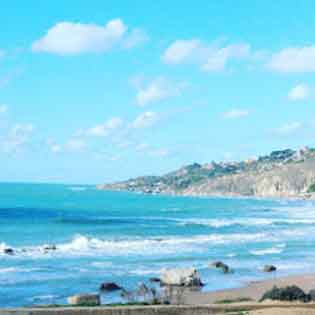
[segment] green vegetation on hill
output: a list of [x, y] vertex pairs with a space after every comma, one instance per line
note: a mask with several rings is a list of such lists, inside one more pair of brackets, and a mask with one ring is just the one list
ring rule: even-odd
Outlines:
[[119, 190], [123, 190], [155, 194], [163, 193], [168, 194], [200, 195], [207, 194], [234, 194], [251, 196], [281, 196], [315, 192], [315, 150], [310, 148], [304, 148], [296, 151], [289, 149], [273, 151], [268, 155], [242, 161], [230, 162], [212, 162], [204, 164], [194, 163], [183, 167], [173, 172], [160, 176], [144, 176], [113, 184], [99, 185], [98, 189]]

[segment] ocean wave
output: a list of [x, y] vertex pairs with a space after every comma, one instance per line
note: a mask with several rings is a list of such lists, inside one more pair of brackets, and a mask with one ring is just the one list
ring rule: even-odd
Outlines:
[[253, 250], [249, 252], [253, 255], [260, 256], [275, 254], [277, 254], [282, 253], [286, 245], [284, 244], [278, 244], [280, 245], [276, 245], [276, 246], [264, 249]]
[[81, 186], [72, 186], [68, 187], [69, 190], [77, 192], [75, 191], [83, 191], [87, 190], [87, 187]]
[[[153, 238], [143, 239], [133, 239], [111, 240], [101, 239], [93, 237], [89, 237], [82, 235], [76, 235], [70, 242], [55, 244], [56, 249], [48, 249], [48, 245], [26, 247], [22, 248], [14, 248], [15, 255], [11, 257], [25, 256], [42, 257], [47, 257], [59, 255], [65, 256], [70, 255], [75, 255], [79, 256], [84, 255], [96, 255], [96, 254], [112, 256], [129, 255], [131, 254], [142, 255], [177, 254], [180, 247], [181, 253], [186, 252], [196, 252], [205, 250], [202, 246], [228, 244], [235, 243], [252, 242], [259, 241], [267, 236], [263, 233], [234, 233], [232, 234], [222, 234], [202, 235], [190, 237]], [[269, 239], [272, 239], [272, 236], [268, 235]]]
[[0, 268], [0, 274], [5, 273], [18, 273], [33, 272], [40, 271], [43, 269], [39, 268], [27, 268], [11, 267], [7, 267], [5, 268]]
[[251, 226], [255, 227], [260, 226], [285, 225], [315, 225], [315, 218], [312, 220], [308, 219], [290, 218], [254, 218], [232, 219], [197, 219], [177, 219], [178, 225], [185, 226], [194, 225], [207, 226], [215, 228], [218, 228], [234, 226], [244, 226], [246, 227]]

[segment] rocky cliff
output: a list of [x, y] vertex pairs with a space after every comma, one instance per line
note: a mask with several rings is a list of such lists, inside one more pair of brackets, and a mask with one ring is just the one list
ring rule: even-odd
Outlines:
[[197, 163], [183, 167], [176, 171], [162, 176], [146, 176], [112, 184], [97, 185], [97, 189], [116, 190], [123, 190], [155, 194], [167, 194], [190, 195], [200, 196], [205, 195], [231, 195], [246, 196], [269, 197], [312, 197], [315, 190], [315, 149], [308, 148], [304, 148], [296, 151], [290, 149], [274, 151], [267, 155], [252, 159], [239, 162], [213, 162], [201, 165]]

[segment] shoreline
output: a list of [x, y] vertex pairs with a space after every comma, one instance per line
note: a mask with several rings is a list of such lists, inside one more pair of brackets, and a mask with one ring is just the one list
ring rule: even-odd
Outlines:
[[190, 292], [185, 294], [184, 298], [185, 304], [192, 305], [214, 304], [221, 301], [228, 300], [248, 299], [254, 302], [258, 302], [259, 300], [266, 291], [270, 289], [274, 286], [283, 287], [293, 285], [299, 286], [302, 290], [309, 292], [308, 291], [315, 288], [315, 273], [307, 273], [305, 274], [298, 274], [290, 275], [286, 276], [276, 277], [272, 279], [258, 280], [258, 281], [253, 280], [248, 282], [242, 286], [234, 288], [228, 289], [219, 290], [207, 292]]
[[164, 315], [168, 314], [179, 315], [188, 315], [192, 314], [199, 315], [206, 315], [215, 314], [220, 315], [225, 314], [260, 315], [280, 315], [284, 314], [297, 315], [315, 315], [315, 303], [311, 302], [305, 303], [297, 301], [291, 302], [267, 300], [263, 302], [258, 301], [263, 293], [276, 285], [280, 287], [292, 285], [296, 285], [307, 292], [311, 289], [315, 287], [315, 273], [308, 273], [310, 274], [294, 275], [259, 281], [250, 281], [247, 285], [237, 288], [207, 292], [189, 292], [184, 297], [183, 303], [176, 305], [157, 305], [135, 306], [116, 306], [104, 305], [92, 307], [70, 306], [63, 305], [40, 307], [36, 306], [7, 308], [0, 308], [0, 315], [79, 315], [83, 314], [100, 315]]
[[315, 194], [313, 193], [308, 194], [308, 196], [302, 195], [280, 195], [282, 196], [277, 195], [273, 196], [251, 195], [229, 194], [192, 194], [170, 193], [148, 193], [141, 191], [133, 191], [125, 189], [113, 189], [99, 188], [97, 184], [94, 188], [98, 191], [117, 192], [128, 193], [137, 195], [152, 196], [178, 197], [197, 198], [203, 198], [208, 199], [212, 198], [216, 199], [251, 199], [256, 200], [277, 201], [315, 201]]

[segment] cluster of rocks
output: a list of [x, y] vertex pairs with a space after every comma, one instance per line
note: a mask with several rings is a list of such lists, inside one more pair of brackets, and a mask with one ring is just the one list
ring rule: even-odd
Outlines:
[[4, 248], [3, 251], [4, 254], [9, 255], [14, 255], [15, 253], [14, 249], [7, 247], [9, 248]]
[[[28, 252], [26, 251], [31, 251], [33, 250], [23, 248], [21, 249], [15, 249], [11, 247], [6, 247], [4, 248], [0, 251], [0, 254], [2, 252], [3, 254], [11, 256], [15, 255], [22, 252], [23, 253]], [[57, 246], [54, 244], [48, 244], [39, 248], [38, 250], [46, 254], [52, 251], [56, 251], [57, 250]]]
[[[226, 274], [232, 272], [232, 269], [226, 264], [221, 261], [215, 261], [211, 263], [210, 262], [209, 267], [213, 267], [219, 269], [221, 269], [224, 274]], [[272, 265], [265, 265], [262, 269], [263, 272], [275, 272], [277, 270], [276, 266]]]
[[[181, 268], [176, 269], [166, 269], [162, 271], [160, 278], [151, 278], [148, 280], [152, 283], [159, 283], [160, 287], [177, 288], [199, 288], [204, 286], [199, 273], [195, 268]], [[128, 291], [124, 288], [113, 282], [105, 282], [100, 285], [99, 290], [104, 293], [117, 291], [121, 291], [121, 297], [129, 301], [135, 299], [135, 296], [149, 297], [150, 301], [157, 301], [157, 293], [155, 289], [147, 287], [144, 283], [141, 283], [136, 291]], [[100, 294], [84, 294], [71, 297], [68, 300], [69, 304], [76, 305], [88, 305], [92, 304], [96, 305], [100, 304]], [[215, 261], [208, 266], [220, 269], [226, 274], [232, 272], [231, 268], [226, 264], [221, 261]], [[265, 265], [262, 271], [269, 272], [276, 271], [276, 267], [272, 265]], [[270, 298], [269, 296], [277, 296], [274, 291], [265, 295], [263, 299]], [[158, 302], [165, 303], [168, 302], [160, 298]], [[315, 291], [311, 294], [313, 294], [315, 301]]]
[[315, 290], [310, 290], [309, 293], [305, 293], [302, 289], [294, 285], [293, 286], [289, 286], [282, 288], [275, 286], [270, 290], [266, 292], [265, 292], [260, 301], [268, 300], [289, 301], [312, 302], [310, 301], [315, 302]]

